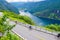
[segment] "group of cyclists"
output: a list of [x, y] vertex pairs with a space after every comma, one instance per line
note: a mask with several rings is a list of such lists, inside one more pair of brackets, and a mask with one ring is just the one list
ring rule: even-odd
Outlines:
[[[60, 37], [60, 33], [58, 33], [57, 37], [59, 38]], [[32, 26], [29, 26], [29, 29], [32, 30]], [[16, 23], [18, 22], [16, 21], [15, 21]]]

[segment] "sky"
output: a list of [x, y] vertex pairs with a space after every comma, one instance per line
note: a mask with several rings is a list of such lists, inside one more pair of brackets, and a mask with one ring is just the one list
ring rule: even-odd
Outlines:
[[5, 1], [12, 2], [29, 2], [27, 1], [32, 2], [34, 1], [35, 2], [41, 1], [45, 1], [43, 0], [7, 0]]

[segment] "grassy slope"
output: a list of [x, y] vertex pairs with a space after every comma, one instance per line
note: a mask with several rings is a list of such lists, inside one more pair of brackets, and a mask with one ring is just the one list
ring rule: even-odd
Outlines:
[[52, 25], [47, 25], [46, 28], [49, 29], [59, 32], [60, 32], [60, 25], [56, 24], [50, 24]]
[[56, 24], [52, 24], [44, 26], [40, 26], [38, 27], [46, 30], [47, 30], [51, 32], [60, 32], [60, 25]]
[[5, 11], [3, 12], [4, 14], [5, 15], [9, 18], [13, 20], [25, 23], [32, 25], [35, 25], [31, 18], [30, 18], [27, 16], [22, 16], [18, 14], [16, 14], [12, 12], [7, 12]]
[[23, 39], [19, 37], [15, 34], [11, 33], [6, 34], [8, 35], [2, 37], [0, 40], [23, 40]]

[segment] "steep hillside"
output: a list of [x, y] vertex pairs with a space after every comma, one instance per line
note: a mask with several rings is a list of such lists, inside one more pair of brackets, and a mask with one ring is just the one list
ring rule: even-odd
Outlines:
[[16, 2], [18, 3], [14, 2], [16, 3], [10, 3], [19, 9], [26, 9], [30, 12], [36, 16], [41, 17], [49, 18], [54, 19], [59, 19], [60, 21], [60, 0], [44, 0], [46, 1], [36, 2], [30, 2], [24, 3]]
[[4, 0], [0, 0], [0, 11], [6, 10], [9, 11], [13, 12], [18, 14], [19, 13], [18, 9], [9, 3], [8, 3]]
[[7, 16], [7, 18], [12, 20], [15, 21], [21, 22], [26, 24], [35, 25], [34, 21], [29, 17], [25, 15], [25, 16], [18, 14], [16, 14], [12, 12], [8, 11], [3, 11], [3, 16], [4, 14], [6, 18]]

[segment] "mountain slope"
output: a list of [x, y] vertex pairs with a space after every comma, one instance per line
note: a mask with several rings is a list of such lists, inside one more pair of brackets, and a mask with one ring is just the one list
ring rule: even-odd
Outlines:
[[0, 0], [0, 11], [6, 10], [9, 11], [13, 12], [18, 14], [19, 13], [18, 9], [9, 3], [8, 3], [4, 0]]
[[47, 1], [35, 2], [26, 2], [28, 3], [20, 2], [16, 2], [10, 3], [15, 6], [19, 9], [21, 8], [25, 8], [29, 11], [34, 13], [35, 12], [42, 11], [47, 9], [60, 9], [60, 8], [59, 8], [60, 6], [59, 6], [60, 2], [59, 0], [45, 0]]
[[26, 9], [30, 12], [36, 16], [41, 17], [49, 18], [54, 19], [59, 19], [60, 21], [60, 0], [45, 0], [47, 1], [35, 2], [30, 2], [24, 3], [16, 2], [18, 3], [14, 2], [16, 3], [10, 3], [19, 9]]

